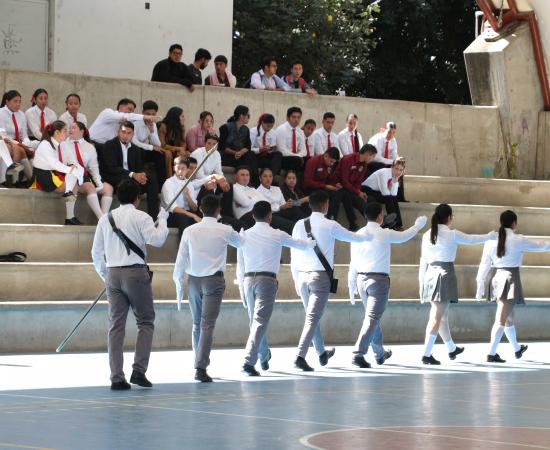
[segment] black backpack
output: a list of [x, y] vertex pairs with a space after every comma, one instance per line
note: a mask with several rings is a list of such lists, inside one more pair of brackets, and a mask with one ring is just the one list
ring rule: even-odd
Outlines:
[[25, 262], [27, 258], [26, 254], [22, 252], [12, 252], [5, 255], [0, 255], [0, 262]]

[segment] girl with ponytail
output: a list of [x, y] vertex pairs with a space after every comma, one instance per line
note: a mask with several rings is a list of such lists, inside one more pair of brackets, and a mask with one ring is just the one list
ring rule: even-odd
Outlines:
[[423, 364], [440, 365], [439, 361], [432, 356], [432, 349], [437, 337], [438, 333], [447, 347], [449, 358], [454, 361], [455, 357], [464, 351], [464, 347], [456, 346], [451, 336], [449, 321], [449, 313], [450, 303], [458, 303], [457, 281], [454, 266], [458, 245], [469, 245], [480, 244], [492, 239], [496, 239], [496, 231], [481, 235], [470, 235], [451, 228], [454, 216], [452, 209], [448, 204], [440, 204], [436, 208], [431, 220], [431, 229], [423, 235], [419, 274], [420, 299], [422, 303], [430, 302], [431, 306], [430, 317], [426, 329], [424, 352], [422, 359]]
[[48, 93], [43, 87], [35, 90], [31, 99], [31, 106], [25, 113], [27, 121], [30, 138], [33, 140], [33, 148], [37, 148], [42, 137], [42, 135], [47, 124], [53, 123], [57, 118], [56, 113], [48, 107]]
[[277, 150], [275, 130], [273, 130], [275, 122], [275, 118], [272, 114], [264, 113], [258, 119], [257, 126], [251, 129], [250, 133], [251, 145], [252, 150], [256, 156], [259, 169], [267, 168], [271, 170], [274, 175], [279, 175], [281, 170], [282, 160], [282, 153]]
[[532, 240], [515, 232], [517, 228], [517, 216], [511, 209], [501, 213], [498, 241], [492, 241], [485, 244], [476, 280], [477, 284], [476, 300], [481, 300], [484, 294], [488, 274], [493, 268], [493, 273], [489, 280], [488, 299], [497, 303], [497, 309], [491, 333], [491, 341], [487, 362], [502, 363], [506, 362], [495, 352], [504, 333], [514, 350], [516, 359], [520, 359], [527, 349], [527, 345], [519, 345], [517, 341], [516, 332], [514, 324], [514, 305], [525, 303], [520, 275], [520, 269], [524, 252], [550, 252], [550, 242], [544, 242]]

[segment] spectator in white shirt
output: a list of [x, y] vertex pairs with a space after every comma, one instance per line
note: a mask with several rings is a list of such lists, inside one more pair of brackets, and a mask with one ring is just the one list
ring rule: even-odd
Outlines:
[[75, 93], [72, 93], [67, 96], [65, 101], [66, 111], [59, 116], [59, 120], [63, 121], [69, 126], [78, 121], [82, 123], [87, 127], [87, 119], [85, 115], [80, 112], [81, 103], [81, 99], [79, 95]]
[[303, 131], [305, 140], [304, 145], [306, 153], [305, 158], [305, 162], [314, 155], [314, 139], [313, 134], [317, 127], [317, 125], [314, 119], [307, 119], [304, 123], [302, 130]]
[[358, 116], [354, 114], [349, 114], [346, 120], [346, 128], [341, 131], [338, 135], [338, 146], [340, 150], [342, 156], [348, 155], [353, 153], [357, 153], [363, 146], [363, 140], [361, 134], [357, 130], [358, 120]]
[[278, 66], [277, 61], [274, 57], [267, 57], [262, 64], [262, 69], [252, 75], [250, 81], [250, 87], [254, 89], [277, 91], [289, 91], [290, 88], [286, 82], [276, 75]]
[[[223, 173], [222, 169], [220, 152], [216, 150], [211, 154], [203, 165], [197, 172], [192, 182], [193, 186], [198, 192], [197, 201], [198, 205], [203, 196], [210, 194], [221, 194], [230, 190], [230, 185], [227, 181]], [[205, 137], [205, 146], [197, 149], [192, 152], [189, 160], [195, 162], [195, 166], [200, 165], [207, 155], [217, 144], [219, 140], [218, 135], [211, 133], [207, 133]], [[190, 168], [190, 174], [194, 170]]]
[[[56, 113], [47, 106], [48, 102], [48, 94], [46, 90], [42, 88], [38, 88], [33, 94], [32, 99], [32, 106], [25, 113], [27, 121], [29, 136], [31, 140], [40, 141], [45, 127], [49, 124], [54, 122], [57, 118]], [[33, 142], [32, 144], [35, 149], [38, 145], [38, 142]]]
[[134, 136], [132, 142], [135, 145], [145, 150], [144, 156], [145, 162], [153, 165], [159, 182], [159, 186], [162, 186], [167, 177], [166, 168], [165, 157], [158, 134], [158, 130], [154, 121], [149, 118], [157, 116], [159, 107], [157, 103], [151, 100], [146, 100], [142, 106], [142, 112], [144, 119], [134, 121]]
[[277, 149], [282, 155], [282, 160], [281, 165], [284, 170], [302, 171], [305, 163], [304, 159], [307, 154], [305, 146], [305, 137], [302, 130], [299, 127], [302, 115], [302, 110], [298, 107], [294, 106], [287, 109], [287, 121], [278, 127], [275, 132]]
[[325, 112], [323, 116], [322, 126], [316, 130], [313, 134], [314, 150], [314, 155], [321, 155], [325, 153], [328, 148], [334, 147], [338, 147], [338, 135], [332, 131], [335, 121], [335, 117], [334, 113], [330, 112]]
[[282, 153], [277, 148], [276, 137], [276, 133], [273, 129], [275, 122], [275, 118], [272, 114], [264, 113], [259, 117], [257, 126], [250, 130], [251, 149], [257, 156], [258, 168], [269, 168], [275, 175], [279, 175], [281, 170], [282, 158]]
[[294, 224], [300, 219], [304, 217], [299, 207], [295, 209], [293, 200], [285, 200], [281, 190], [278, 186], [273, 186], [273, 174], [269, 168], [264, 168], [260, 173], [260, 185], [257, 189], [266, 199], [270, 203], [272, 210], [274, 216], [283, 220], [287, 221], [288, 223], [283, 230], [289, 229], [291, 233]]

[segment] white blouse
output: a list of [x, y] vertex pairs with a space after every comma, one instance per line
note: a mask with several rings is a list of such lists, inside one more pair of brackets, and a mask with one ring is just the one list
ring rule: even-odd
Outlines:
[[44, 125], [46, 126], [51, 123], [57, 120], [57, 115], [51, 108], [45, 107], [43, 111], [36, 105], [34, 105], [25, 112], [25, 114], [27, 121], [29, 135], [34, 137], [35, 139], [39, 140], [42, 138], [41, 125], [41, 118], [42, 112], [44, 115]]
[[286, 203], [285, 199], [280, 188], [276, 186], [271, 186], [269, 189], [261, 185], [257, 189], [258, 193], [259, 191], [271, 205], [272, 212], [278, 212], [281, 206]]
[[101, 190], [103, 184], [99, 169], [98, 159], [96, 150], [93, 144], [90, 143], [83, 139], [77, 141], [69, 140], [69, 139], [61, 143], [61, 148], [63, 160], [64, 163], [71, 164], [80, 165], [76, 153], [75, 141], [78, 145], [78, 147], [84, 166], [82, 167], [88, 171], [98, 190]]

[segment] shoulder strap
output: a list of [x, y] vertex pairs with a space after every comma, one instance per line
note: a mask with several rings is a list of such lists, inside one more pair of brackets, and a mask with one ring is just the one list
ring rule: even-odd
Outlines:
[[108, 220], [112, 227], [113, 231], [120, 239], [124, 245], [127, 251], [128, 256], [130, 253], [132, 251], [142, 258], [145, 262], [146, 260], [144, 252], [126, 235], [116, 226], [112, 213], [113, 212], [108, 212]]
[[[331, 281], [334, 277], [334, 271], [319, 247], [317, 243], [313, 249], [328, 275]], [[305, 230], [309, 238], [316, 240], [312, 233], [311, 227], [310, 218], [304, 219]]]

